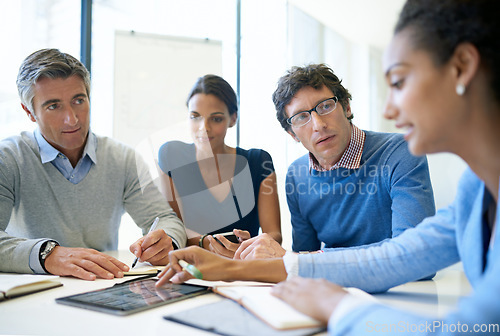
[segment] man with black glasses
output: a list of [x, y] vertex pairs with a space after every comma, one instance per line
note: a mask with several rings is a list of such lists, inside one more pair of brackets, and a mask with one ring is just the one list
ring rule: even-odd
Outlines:
[[[415, 157], [410, 154], [403, 135], [364, 131], [352, 124], [353, 115], [350, 105], [351, 95], [331, 69], [323, 64], [313, 64], [303, 67], [294, 67], [279, 80], [277, 88], [273, 95], [278, 120], [287, 133], [304, 146], [310, 152], [292, 163], [288, 170], [286, 181], [286, 192], [293, 230], [293, 252], [319, 251], [323, 242], [325, 248], [341, 248], [371, 244], [397, 236], [436, 212], [426, 157]], [[286, 251], [278, 244], [274, 244], [265, 234], [244, 242], [235, 254], [236, 258], [259, 258], [283, 256]]]

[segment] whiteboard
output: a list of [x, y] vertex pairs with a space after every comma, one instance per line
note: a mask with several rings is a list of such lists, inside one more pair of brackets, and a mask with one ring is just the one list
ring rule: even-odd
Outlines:
[[187, 95], [198, 78], [206, 74], [222, 75], [222, 42], [213, 40], [189, 38], [121, 31], [115, 32], [114, 92], [113, 137], [137, 149], [147, 143], [155, 147], [148, 149], [155, 155], [160, 144], [172, 140], [180, 140], [189, 141], [189, 135], [187, 123], [188, 114], [186, 104]]

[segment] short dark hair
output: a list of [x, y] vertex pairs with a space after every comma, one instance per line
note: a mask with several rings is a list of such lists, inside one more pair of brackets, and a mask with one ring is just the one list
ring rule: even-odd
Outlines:
[[[285, 108], [290, 102], [299, 90], [305, 87], [311, 87], [318, 90], [325, 86], [333, 92], [344, 109], [349, 105], [349, 100], [353, 99], [346, 88], [341, 85], [341, 80], [336, 76], [331, 68], [324, 64], [310, 64], [302, 67], [295, 66], [290, 69], [287, 73], [278, 80], [277, 88], [273, 94], [272, 98], [276, 111], [276, 116], [282, 127], [287, 131], [291, 131], [291, 127], [287, 122], [288, 117], [286, 113]], [[349, 121], [353, 118], [352, 114], [348, 117]]]
[[88, 97], [90, 97], [90, 86], [91, 84], [90, 73], [82, 63], [74, 57], [57, 49], [42, 49], [33, 53], [26, 58], [21, 65], [18, 74], [16, 83], [21, 101], [32, 113], [33, 111], [34, 86], [40, 78], [50, 78], [52, 79], [61, 78], [65, 79], [77, 74], [83, 80], [86, 91]]
[[215, 96], [225, 103], [228, 109], [230, 116], [238, 112], [238, 102], [237, 95], [228, 82], [221, 77], [216, 75], [208, 74], [204, 76], [199, 78], [194, 85], [191, 90], [185, 103], [188, 104], [190, 99], [195, 95], [199, 93], [207, 94], [211, 94]]
[[395, 30], [395, 34], [408, 28], [415, 48], [425, 50], [431, 54], [436, 65], [442, 65], [450, 59], [458, 45], [465, 42], [471, 43], [477, 48], [481, 58], [481, 63], [489, 72], [492, 90], [496, 96], [497, 101], [500, 101], [500, 53], [499, 49], [500, 27], [500, 21], [497, 17], [500, 13], [500, 1], [496, 0], [408, 0], [405, 4], [399, 17]]

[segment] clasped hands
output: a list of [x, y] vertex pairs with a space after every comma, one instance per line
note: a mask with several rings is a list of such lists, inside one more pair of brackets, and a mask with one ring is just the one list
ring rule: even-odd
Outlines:
[[[123, 277], [123, 272], [129, 271], [129, 266], [115, 258], [101, 252], [88, 248], [73, 248], [57, 246], [49, 256], [45, 259], [45, 267], [48, 272], [54, 275], [65, 276], [71, 276], [86, 280], [94, 280], [97, 278], [110, 279]], [[148, 262], [154, 265], [166, 265], [168, 262], [168, 253], [173, 250], [172, 239], [161, 229], [157, 229], [140, 238], [130, 246], [130, 251], [142, 262]]]

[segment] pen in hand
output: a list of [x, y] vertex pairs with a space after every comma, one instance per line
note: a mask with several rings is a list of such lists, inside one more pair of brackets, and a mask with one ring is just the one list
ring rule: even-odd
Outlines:
[[[148, 234], [155, 230], [157, 225], [159, 221], [159, 217], [156, 217], [153, 223], [148, 232]], [[136, 265], [139, 259], [137, 256], [132, 264], [131, 269], [133, 269]]]
[[182, 269], [186, 271], [196, 278], [198, 279], [202, 279], [203, 277], [201, 272], [193, 265], [192, 265], [181, 259], [178, 262]]

